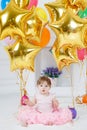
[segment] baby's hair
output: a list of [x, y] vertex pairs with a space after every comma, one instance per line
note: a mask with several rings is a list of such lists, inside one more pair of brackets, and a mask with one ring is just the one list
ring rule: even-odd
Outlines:
[[37, 85], [41, 84], [42, 82], [46, 81], [49, 86], [51, 87], [51, 80], [46, 76], [41, 76], [37, 81]]

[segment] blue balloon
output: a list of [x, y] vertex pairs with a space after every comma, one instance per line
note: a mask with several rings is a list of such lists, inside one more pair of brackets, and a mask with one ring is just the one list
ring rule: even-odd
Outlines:
[[11, 1], [9, 0], [1, 0], [1, 9], [4, 10], [9, 2]]

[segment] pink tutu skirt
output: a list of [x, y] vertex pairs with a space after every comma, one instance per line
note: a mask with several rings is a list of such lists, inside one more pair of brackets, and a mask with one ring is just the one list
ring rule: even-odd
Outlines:
[[19, 112], [18, 113], [17, 118], [19, 121], [20, 122], [24, 122], [28, 124], [42, 124], [46, 125], [50, 122], [55, 125], [59, 125], [64, 124], [71, 121], [72, 119], [72, 115], [71, 111], [67, 108], [59, 108], [57, 111], [44, 113], [38, 112], [37, 109], [36, 111], [34, 107], [30, 107], [26, 105], [27, 106], [21, 106], [23, 107], [19, 108]]

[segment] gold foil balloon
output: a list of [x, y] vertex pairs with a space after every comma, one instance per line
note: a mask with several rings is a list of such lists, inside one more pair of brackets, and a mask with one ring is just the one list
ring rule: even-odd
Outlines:
[[43, 28], [47, 23], [48, 22], [46, 13], [43, 9], [39, 8], [31, 8], [31, 11], [26, 15], [22, 18], [21, 23], [21, 27], [23, 32], [25, 33], [26, 39], [40, 41], [42, 30]]
[[86, 23], [87, 25], [87, 20], [84, 20], [84, 21], [80, 19], [78, 19], [78, 17], [73, 14], [72, 15], [71, 9], [67, 9], [67, 11], [64, 17], [61, 19], [57, 21], [50, 23], [49, 26], [53, 29], [56, 34], [56, 36], [57, 36], [59, 40], [58, 39], [58, 43], [59, 49], [64, 44], [68, 43], [66, 44], [72, 44], [70, 45], [74, 46], [72, 45], [77, 46], [80, 48], [85, 47], [84, 43], [82, 39], [82, 38], [84, 34], [82, 32], [84, 26], [85, 28]]
[[58, 39], [56, 39], [54, 44], [52, 48], [52, 53], [54, 57], [57, 64], [59, 70], [62, 70], [64, 66], [68, 66], [72, 63], [78, 62], [78, 59], [76, 53], [77, 55], [77, 50], [74, 46], [67, 44], [67, 43], [62, 46], [60, 47], [62, 48], [59, 48], [58, 43]]
[[57, 21], [61, 19], [66, 13], [67, 9], [70, 8], [71, 10], [70, 11], [80, 19], [83, 20], [77, 15], [79, 10], [82, 9], [84, 9], [86, 7], [87, 3], [87, 1], [85, 0], [57, 0], [54, 2], [50, 2], [46, 4], [45, 5], [45, 6], [47, 9], [49, 13], [50, 17], [50, 22], [56, 21], [57, 19]]
[[45, 4], [46, 9], [48, 10], [50, 17], [50, 22], [53, 22], [58, 20], [63, 16], [66, 11], [64, 4], [62, 2], [56, 1], [57, 2], [52, 2]]
[[85, 45], [83, 41], [83, 27], [84, 29], [87, 23], [87, 19], [84, 19], [84, 20], [79, 17], [73, 13], [72, 9], [69, 7], [68, 7], [63, 15], [58, 20], [54, 20], [54, 21], [49, 23], [49, 25], [51, 28], [55, 33], [57, 38], [56, 42], [53, 46], [52, 52], [54, 56], [57, 63], [58, 67], [60, 70], [65, 66], [71, 65], [70, 64], [78, 61], [77, 54], [76, 52], [77, 48], [81, 48], [85, 47]]
[[[60, 1], [66, 5], [66, 7], [74, 8], [72, 9], [78, 10], [80, 7], [80, 9], [84, 9], [85, 8], [87, 4], [87, 0], [62, 0]], [[57, 1], [59, 0], [55, 0]]]
[[30, 0], [14, 0], [17, 5], [21, 8], [26, 8], [28, 5]]
[[75, 33], [63, 34], [62, 33], [59, 35], [58, 44], [59, 48], [64, 47], [66, 44], [69, 45], [80, 48], [84, 48], [85, 44], [84, 46], [81, 36], [82, 38], [82, 34], [80, 30], [79, 32]]
[[4, 39], [6, 37], [10, 36], [10, 37], [15, 39], [15, 40], [19, 37], [25, 37], [25, 34], [18, 28], [14, 26], [10, 26], [12, 27], [9, 26], [7, 27], [5, 28], [7, 29], [4, 29], [0, 36], [1, 39]]
[[17, 69], [22, 69], [20, 70], [24, 69], [27, 69], [33, 71], [34, 71], [34, 61], [36, 56], [41, 49], [39, 46], [37, 46], [30, 44], [27, 40], [23, 38], [24, 39], [19, 39], [13, 44], [9, 46], [5, 47], [6, 50], [10, 58], [10, 61], [11, 71], [13, 71]]
[[83, 33], [82, 37], [82, 40], [86, 48], [87, 48], [87, 26], [86, 24], [82, 30], [82, 35]]
[[[16, 31], [14, 30], [15, 34], [17, 32], [17, 35], [19, 33], [20, 35], [20, 31], [22, 35], [23, 33], [21, 30], [20, 24], [21, 18], [29, 12], [28, 10], [22, 9], [15, 4], [14, 0], [11, 0], [10, 2], [5, 9], [6, 10], [1, 11], [0, 14], [0, 35], [3, 33], [3, 38], [5, 38], [4, 34], [6, 35], [7, 31], [8, 31], [10, 35], [12, 35], [11, 32], [13, 31], [10, 31], [10, 28], [15, 29], [16, 27], [18, 31], [19, 32]], [[5, 31], [6, 29], [6, 33]], [[2, 32], [4, 31], [4, 33]], [[14, 36], [13, 37], [14, 39]]]
[[67, 0], [69, 1], [71, 5], [77, 6], [83, 9], [87, 6], [87, 0]]
[[55, 28], [61, 32], [67, 32], [67, 33], [71, 32], [75, 32], [81, 30], [82, 27], [86, 24], [87, 24], [87, 19], [82, 19], [78, 17], [78, 16], [73, 14], [72, 9], [68, 8], [66, 12], [60, 20], [53, 22], [52, 22], [49, 24], [50, 26]]

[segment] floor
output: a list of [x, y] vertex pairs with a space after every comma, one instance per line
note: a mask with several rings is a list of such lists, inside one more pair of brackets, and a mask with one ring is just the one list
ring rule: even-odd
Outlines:
[[[58, 130], [58, 129], [61, 130], [87, 130], [87, 106], [85, 105], [76, 105], [76, 109], [78, 113], [78, 118], [73, 121], [72, 123], [68, 123], [64, 125], [55, 126], [51, 126], [37, 125], [33, 125], [26, 127], [22, 127], [17, 121], [15, 117], [16, 117], [16, 114], [20, 103], [19, 102], [19, 94], [17, 93], [11, 93], [7, 94], [0, 94], [0, 130], [34, 130], [43, 129], [47, 130], [51, 129], [49, 130], [55, 130], [53, 129]], [[61, 107], [65, 107], [69, 105], [70, 105], [69, 100], [64, 100], [66, 99], [62, 98], [62, 101], [60, 97], [59, 101], [60, 99], [60, 103]]]

